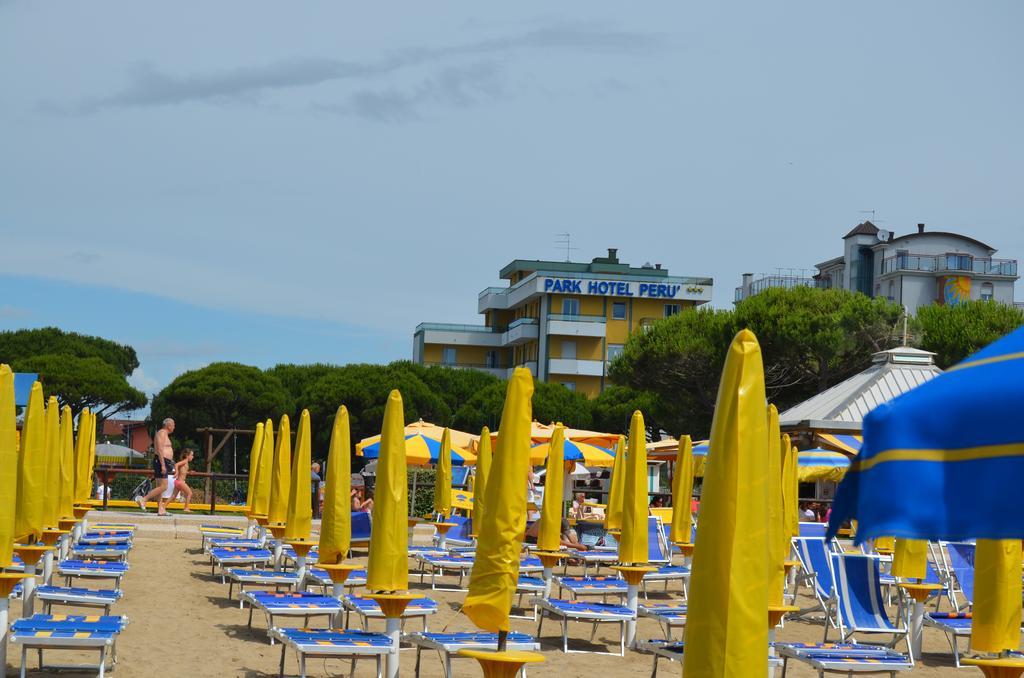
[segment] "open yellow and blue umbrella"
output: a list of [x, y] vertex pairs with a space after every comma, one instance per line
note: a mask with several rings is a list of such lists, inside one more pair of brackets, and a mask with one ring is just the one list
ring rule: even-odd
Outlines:
[[862, 436], [857, 434], [830, 434], [818, 433], [816, 436], [820, 444], [830, 449], [834, 449], [852, 456], [856, 456], [859, 453], [863, 443]]
[[[614, 450], [583, 442], [575, 441], [565, 438], [563, 448], [563, 461], [568, 462], [578, 462], [586, 466], [605, 467], [614, 466], [615, 454]], [[545, 464], [551, 445], [551, 440], [533, 445], [530, 451], [530, 463], [534, 466]]]
[[799, 482], [829, 481], [838, 482], [844, 477], [851, 464], [850, 458], [843, 454], [822, 449], [799, 450], [797, 461], [797, 473]]
[[[416, 466], [425, 466], [437, 464], [441, 448], [441, 442], [445, 428], [420, 420], [404, 427], [406, 464]], [[471, 451], [476, 436], [449, 428], [451, 439], [451, 461], [453, 465], [473, 465], [477, 456]], [[381, 436], [377, 435], [361, 440], [356, 446], [356, 455], [371, 459], [379, 459]]]

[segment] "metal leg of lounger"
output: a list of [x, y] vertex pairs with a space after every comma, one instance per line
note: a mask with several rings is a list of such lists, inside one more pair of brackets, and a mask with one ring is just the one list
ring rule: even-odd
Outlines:
[[299, 653], [299, 666], [300, 678], [306, 678], [305, 657], [305, 653]]
[[383, 678], [383, 667], [382, 656], [378, 654], [376, 657], [376, 667], [377, 669], [376, 674], [376, 678]]
[[247, 625], [250, 629], [252, 627], [252, 623], [254, 606], [250, 605], [250, 610], [248, 618]]
[[105, 669], [106, 649], [104, 645], [99, 652], [100, 656], [99, 665], [99, 670], [98, 674], [99, 678], [103, 678], [105, 674]]
[[445, 678], [452, 678], [451, 654], [446, 651], [444, 658], [444, 664]]
[[594, 642], [593, 641], [596, 635], [596, 632], [598, 624], [597, 620], [596, 619], [592, 621], [592, 630], [590, 638], [590, 642]]
[[22, 644], [21, 653], [21, 661], [20, 678], [25, 678], [26, 674], [27, 652], [27, 646]]
[[568, 617], [563, 615], [562, 620], [562, 629], [563, 649], [563, 653], [568, 653], [567, 647], [568, 625]]
[[621, 624], [620, 647], [620, 651], [619, 655], [623, 657], [625, 656], [626, 635], [627, 631], [627, 622], [623, 621]]
[[282, 643], [281, 651], [281, 655], [279, 667], [279, 678], [284, 678], [285, 659], [287, 643]]
[[414, 674], [415, 678], [419, 678], [420, 674], [420, 670], [422, 653], [422, 646], [418, 645], [416, 647], [416, 658], [414, 670]]
[[653, 662], [652, 675], [651, 673], [652, 678], [656, 678], [658, 669], [658, 664], [659, 656], [656, 652], [652, 654], [654, 658]]

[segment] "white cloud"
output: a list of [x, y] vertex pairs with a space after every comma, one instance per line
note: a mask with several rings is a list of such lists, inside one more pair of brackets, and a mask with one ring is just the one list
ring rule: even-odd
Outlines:
[[148, 396], [151, 396], [159, 390], [161, 385], [157, 380], [147, 375], [142, 367], [137, 367], [128, 378], [129, 384], [135, 388], [143, 392]]

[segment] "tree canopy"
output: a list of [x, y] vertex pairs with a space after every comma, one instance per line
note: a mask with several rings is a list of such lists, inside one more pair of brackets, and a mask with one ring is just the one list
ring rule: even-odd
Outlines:
[[932, 305], [921, 307], [916, 315], [916, 327], [921, 336], [920, 348], [936, 353], [935, 360], [938, 366], [945, 369], [959, 362], [985, 346], [1024, 324], [1024, 310], [1004, 304], [987, 301], [970, 301], [953, 305]]

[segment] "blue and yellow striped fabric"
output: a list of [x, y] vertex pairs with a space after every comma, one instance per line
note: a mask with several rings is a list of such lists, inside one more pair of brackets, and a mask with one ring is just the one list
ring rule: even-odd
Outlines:
[[845, 475], [851, 464], [850, 459], [843, 454], [822, 449], [801, 450], [798, 454], [798, 482], [812, 482], [821, 480], [838, 482]]
[[832, 534], [848, 519], [858, 520], [857, 542], [885, 535], [921, 539], [961, 540], [967, 538], [1024, 539], [1024, 512], [1020, 508], [1020, 478], [1024, 476], [1024, 327], [983, 349], [941, 375], [873, 410], [864, 420], [864, 445], [839, 488], [828, 528]]

